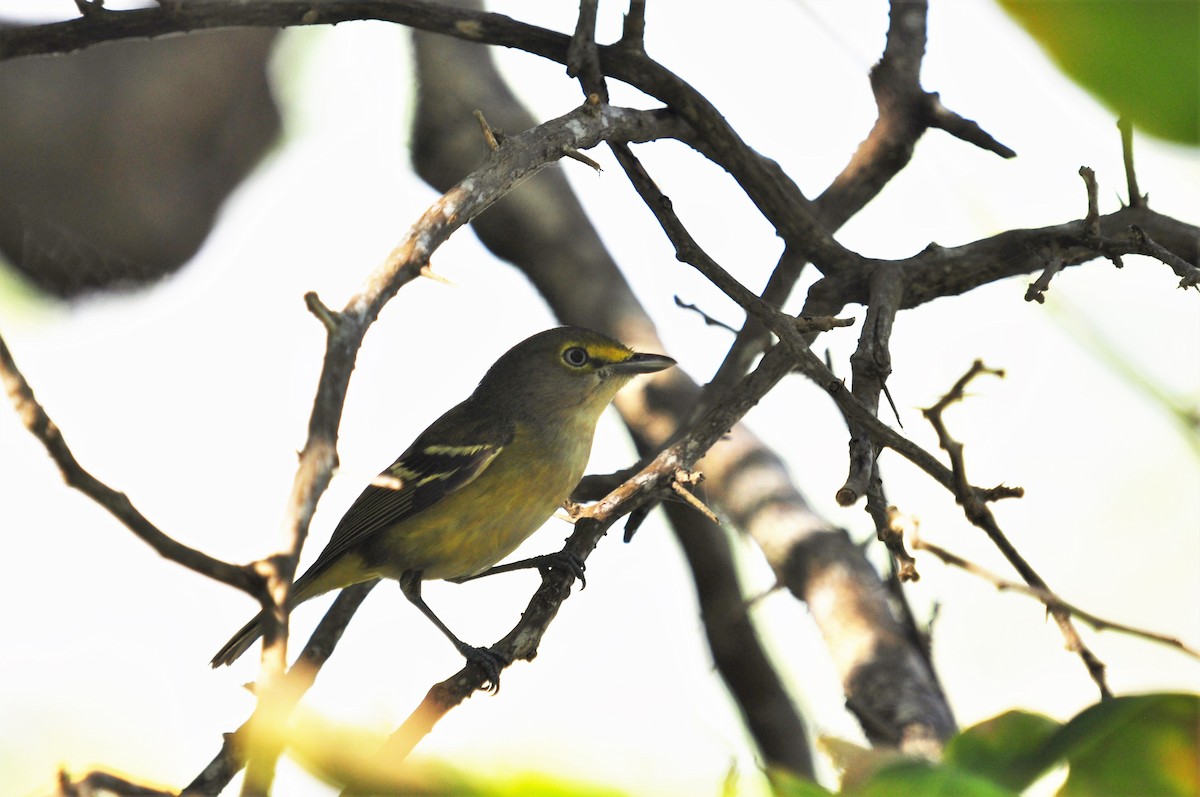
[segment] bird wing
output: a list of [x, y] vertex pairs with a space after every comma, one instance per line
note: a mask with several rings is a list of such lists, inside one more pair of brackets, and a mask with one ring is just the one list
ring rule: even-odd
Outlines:
[[390, 466], [379, 474], [354, 502], [340, 521], [325, 549], [303, 577], [309, 582], [359, 543], [373, 535], [419, 513], [477, 478], [491, 463], [513, 437], [513, 426], [482, 419], [468, 400], [449, 411], [435, 422]]

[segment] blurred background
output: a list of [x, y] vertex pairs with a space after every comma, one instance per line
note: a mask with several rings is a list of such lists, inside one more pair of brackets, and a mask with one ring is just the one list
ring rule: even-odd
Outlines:
[[[135, 70], [118, 46], [0, 64], [0, 328], [28, 380], [85, 468], [120, 491], [166, 532], [217, 557], [244, 563], [274, 550], [323, 355], [324, 333], [301, 301], [308, 289], [339, 308], [437, 195], [411, 173], [406, 152], [414, 97], [407, 30], [374, 22], [326, 28], [206, 34], [133, 44], [169, 61]], [[1132, 256], [1121, 271], [1100, 260], [1056, 276], [1043, 306], [1022, 301], [1029, 278], [1012, 279], [898, 317], [889, 385], [908, 435], [932, 451], [938, 443], [920, 416], [978, 357], [1009, 376], [974, 382], [969, 399], [947, 414], [976, 484], [1022, 484], [1027, 497], [995, 507], [1001, 527], [1061, 596], [1101, 616], [1200, 642], [1200, 444], [1170, 409], [1200, 402], [1200, 312], [1166, 265]], [[70, 490], [14, 413], [0, 409], [0, 523], [9, 566], [0, 585], [8, 635], [0, 650], [0, 764], [7, 794], [40, 794], [51, 789], [57, 768], [108, 767], [180, 789], [253, 709], [254, 656], [216, 673], [206, 664], [217, 647], [256, 610], [247, 597], [163, 561], [91, 502]], [[449, 715], [416, 752], [485, 775], [547, 772], [636, 795], [715, 795], [732, 770], [744, 795], [767, 793], [736, 712], [711, 668], [687, 572], [670, 535], [653, 517], [629, 546], [613, 534], [588, 562], [588, 589], [567, 601], [534, 662], [509, 668], [499, 697], [477, 696]], [[837, 235], [850, 249], [885, 259], [1081, 217], [1087, 208], [1079, 166], [1096, 169], [1102, 213], [1117, 209], [1126, 189], [1114, 113], [1070, 81], [992, 1], [932, 3], [923, 85], [1019, 154], [1008, 162], [933, 130], [922, 139], [911, 165]], [[779, 163], [813, 197], [841, 169], [876, 117], [866, 73], [881, 53], [888, 12], [884, 0], [766, 0], [746, 5], [658, 0], [647, 8], [646, 50], [706, 95], [750, 144]], [[345, 406], [338, 476], [321, 502], [304, 562], [313, 559], [360, 488], [443, 409], [465, 396], [500, 352], [555, 321], [523, 277], [493, 258], [464, 230], [439, 251], [432, 265], [454, 285], [421, 280], [402, 289], [367, 336]], [[909, 591], [922, 618], [934, 616], [934, 660], [963, 727], [1017, 706], [1065, 719], [1096, 700], [1095, 689], [1040, 605], [918, 556], [922, 580]], [[703, 383], [718, 365], [731, 337], [675, 305], [674, 295], [738, 326], [739, 309], [679, 262], [606, 149], [596, 149], [602, 173], [568, 160], [561, 165], [680, 365]], [[459, 669], [459, 657], [391, 585], [382, 585], [364, 605], [304, 705], [327, 718], [386, 735], [404, 719], [432, 684]], [[724, 173], [680, 144], [665, 141], [636, 149], [703, 247], [751, 288], [761, 289], [779, 254], [779, 240]], [[835, 505], [846, 466], [846, 430], [823, 392], [797, 378], [782, 384], [746, 420], [784, 456], [815, 508], [865, 542], [875, 534], [865, 511]], [[862, 740], [805, 607], [778, 593], [755, 608], [759, 629], [815, 733]], [[466, 641], [489, 645], [515, 623], [538, 577], [520, 572], [466, 585], [428, 584], [427, 600]], [[1005, 574], [1002, 561], [944, 491], [894, 456], [881, 461], [891, 500], [920, 519], [923, 537]], [[1159, 646], [1083, 629], [1118, 693], [1200, 689], [1200, 664]], [[1154, 209], [1194, 223], [1200, 203], [1197, 149], [1137, 136], [1138, 178]], [[495, 51], [512, 87], [540, 119], [560, 115], [580, 103], [578, 85], [559, 66], [516, 51]], [[121, 89], [149, 79], [149, 90], [194, 101], [166, 123], [143, 122]], [[591, 471], [615, 470], [636, 457], [615, 414], [601, 423]], [[574, 29], [575, 4], [490, 3], [490, 8], [560, 32]], [[33, 154], [77, 124], [92, 131], [87, 152], [64, 146], [52, 172], [30, 172]], [[0, 19], [74, 18], [73, 2], [0, 0]], [[737, 540], [747, 594], [768, 590], [774, 579], [755, 548]], [[858, 327], [821, 336], [839, 374], [847, 375]], [[333, 793], [284, 759], [278, 794]], [[110, 94], [61, 94], [108, 61]], [[295, 639], [305, 640], [330, 598], [309, 602], [293, 616]], [[569, 528], [552, 519], [522, 553], [556, 550]], [[601, 4], [600, 42], [619, 37], [622, 3]], [[41, 105], [56, 134], [28, 144], [20, 135]], [[187, 158], [205, 165], [198, 183], [168, 171]], [[647, 97], [614, 85], [613, 103], [650, 107]], [[92, 227], [45, 221], [78, 206]], [[114, 271], [141, 284], [97, 295]], [[53, 72], [52, 83], [23, 89], [31, 72]], [[147, 250], [128, 249], [130, 220]]]

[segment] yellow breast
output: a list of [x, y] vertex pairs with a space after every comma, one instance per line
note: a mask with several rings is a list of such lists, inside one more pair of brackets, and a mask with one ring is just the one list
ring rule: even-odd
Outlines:
[[380, 574], [395, 578], [406, 570], [421, 569], [426, 580], [457, 578], [479, 573], [507, 556], [544, 523], [566, 499], [582, 477], [591, 448], [591, 429], [585, 434], [561, 434], [547, 441], [518, 430], [513, 439], [477, 478], [429, 508], [386, 532], [389, 557]]

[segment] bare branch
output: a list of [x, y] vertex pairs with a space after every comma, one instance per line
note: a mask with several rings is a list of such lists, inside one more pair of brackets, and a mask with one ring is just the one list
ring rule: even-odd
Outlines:
[[[873, 414], [878, 415], [879, 399], [892, 369], [889, 342], [895, 317], [903, 300], [904, 286], [901, 272], [881, 266], [871, 279], [872, 291], [857, 349], [851, 357], [853, 379], [852, 394]], [[874, 472], [876, 451], [866, 430], [852, 423], [850, 445], [850, 471], [844, 484], [835, 497], [841, 506], [850, 506], [866, 493]]]
[[1132, 247], [1136, 253], [1146, 255], [1159, 260], [1170, 267], [1181, 279], [1178, 287], [1185, 289], [1190, 287], [1200, 289], [1200, 269], [1152, 239], [1141, 226], [1134, 224], [1129, 227], [1129, 236]]
[[[284, 714], [294, 706], [313, 684], [318, 673], [331, 655], [346, 626], [365, 598], [379, 581], [373, 580], [351, 586], [342, 590], [320, 622], [289, 672], [286, 680]], [[211, 762], [183, 791], [182, 795], [218, 795], [245, 764], [251, 735], [256, 724], [261, 724], [259, 708], [236, 732], [226, 734], [221, 749]]]
[[[116, 794], [125, 797], [174, 797], [174, 793], [139, 784], [122, 776], [98, 770], [91, 771], [79, 780], [73, 780], [66, 771], [61, 770], [58, 777], [58, 796], [63, 797], [94, 797], [98, 795]], [[77, 0], [85, 5], [87, 0]], [[97, 6], [102, 5], [96, 1]]]
[[943, 548], [918, 538], [912, 540], [914, 549], [929, 551], [945, 563], [959, 568], [993, 584], [1000, 591], [1012, 591], [1032, 597], [1041, 602], [1050, 610], [1064, 611], [1099, 631], [1111, 630], [1171, 647], [1193, 658], [1200, 659], [1200, 650], [1193, 649], [1176, 638], [1101, 618], [1066, 601], [1047, 589], [1034, 587], [1004, 579], [979, 565], [950, 552]]
[[18, 368], [4, 339], [0, 336], [0, 378], [23, 424], [42, 444], [59, 469], [66, 484], [87, 496], [107, 511], [161, 556], [190, 570], [258, 597], [262, 591], [262, 583], [250, 569], [219, 560], [177, 541], [162, 531], [137, 510], [127, 496], [96, 479], [78, 463], [57, 426], [50, 418], [36, 398], [32, 389]]
[[[1049, 586], [1019, 553], [1001, 530], [989, 508], [967, 481], [962, 444], [951, 437], [942, 419], [943, 409], [963, 398], [966, 385], [978, 375], [991, 374], [1002, 377], [1005, 372], [988, 368], [977, 359], [972, 366], [934, 406], [923, 411], [925, 416], [937, 432], [941, 446], [949, 455], [954, 475], [954, 493], [968, 520], [983, 530], [1029, 586], [1051, 593]], [[1048, 607], [1067, 643], [1068, 650], [1078, 654], [1098, 688], [1102, 699], [1112, 698], [1112, 694], [1106, 682], [1104, 664], [1083, 642], [1072, 622], [1070, 612], [1061, 607]]]
[[577, 24], [568, 49], [567, 60], [567, 74], [578, 79], [586, 97], [596, 96], [599, 102], [608, 103], [608, 90], [600, 65], [599, 56], [595, 36], [598, 0], [581, 0]]

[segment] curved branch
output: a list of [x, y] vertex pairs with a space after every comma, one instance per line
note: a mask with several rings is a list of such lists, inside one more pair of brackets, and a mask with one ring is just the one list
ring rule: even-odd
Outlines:
[[258, 597], [262, 594], [263, 581], [251, 569], [225, 562], [179, 542], [162, 531], [137, 510], [125, 494], [113, 489], [94, 477], [78, 463], [58, 428], [35, 397], [32, 389], [18, 368], [4, 339], [0, 336], [0, 378], [23, 424], [42, 444], [59, 469], [66, 484], [87, 496], [106, 510], [161, 556], [190, 570]]

